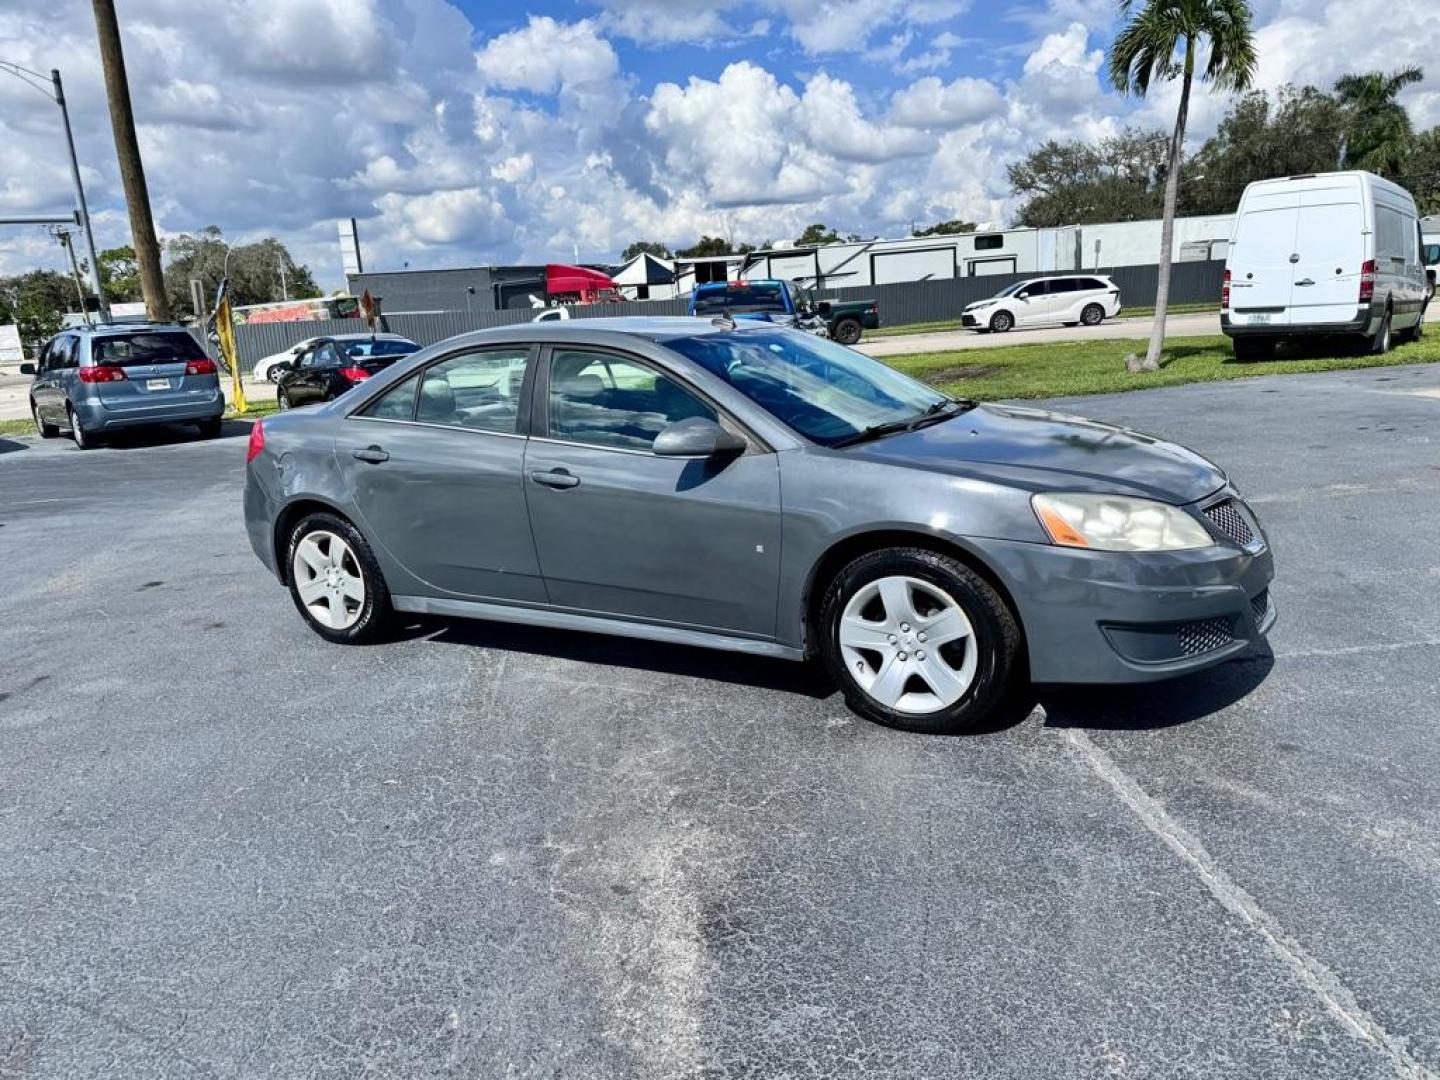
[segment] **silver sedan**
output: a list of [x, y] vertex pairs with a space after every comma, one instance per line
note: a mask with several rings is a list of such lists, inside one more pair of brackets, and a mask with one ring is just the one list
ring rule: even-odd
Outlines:
[[495, 328], [430, 346], [330, 403], [257, 422], [250, 441], [244, 508], [251, 544], [315, 632], [338, 644], [378, 640], [395, 611], [466, 617], [726, 649], [793, 660], [819, 656], [857, 713], [914, 731], [953, 731], [983, 721], [1022, 680], [1073, 683], [1141, 682], [1217, 664], [1257, 643], [1273, 623], [1271, 554], [1258, 522], [1219, 468], [1189, 450], [1132, 431], [1042, 411], [956, 400], [841, 345], [777, 326], [696, 319], [589, 319]]

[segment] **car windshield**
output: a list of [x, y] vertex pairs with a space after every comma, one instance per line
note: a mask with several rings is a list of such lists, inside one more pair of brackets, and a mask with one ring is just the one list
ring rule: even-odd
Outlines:
[[937, 391], [873, 359], [838, 344], [797, 331], [769, 328], [727, 333], [705, 334], [668, 340], [664, 344], [724, 380], [799, 434], [824, 446], [845, 442], [874, 426], [907, 422], [933, 412], [949, 400]]
[[999, 292], [992, 298], [997, 299], [1013, 296], [1031, 283], [1028, 281], [1021, 281], [1012, 284]]
[[191, 335], [182, 331], [139, 331], [131, 333], [97, 336], [92, 340], [91, 350], [95, 363], [118, 366], [141, 365], [191, 360], [204, 356], [204, 352]]
[[695, 297], [694, 310], [696, 315], [712, 315], [727, 311], [735, 313], [785, 310], [781, 285], [777, 283], [763, 284], [732, 283], [722, 289], [715, 289], [702, 292]]

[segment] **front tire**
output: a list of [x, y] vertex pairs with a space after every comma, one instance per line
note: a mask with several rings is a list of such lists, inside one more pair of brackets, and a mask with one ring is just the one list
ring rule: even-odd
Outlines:
[[393, 612], [385, 580], [366, 540], [350, 522], [332, 513], [315, 513], [304, 518], [292, 530], [286, 548], [286, 563], [290, 594], [298, 610], [311, 629], [328, 641], [341, 644], [365, 644], [381, 639]]
[[1081, 322], [1087, 326], [1098, 326], [1103, 322], [1105, 315], [1103, 307], [1098, 304], [1089, 304], [1082, 309], [1081, 318]]
[[1005, 702], [1020, 669], [1021, 628], [1007, 604], [987, 581], [957, 559], [921, 548], [891, 548], [863, 555], [844, 568], [827, 588], [819, 612], [819, 651], [829, 673], [842, 690], [849, 706], [858, 714], [883, 725], [921, 733], [955, 733], [981, 724]]
[[36, 403], [31, 401], [32, 417], [41, 439], [53, 439], [59, 435], [59, 429], [57, 425], [45, 423], [41, 417]]
[[283, 370], [277, 365], [273, 365], [267, 369], [265, 376], [268, 381], [272, 384], [278, 384]]
[[277, 406], [280, 411], [286, 411], [292, 408], [292, 403], [287, 393], [283, 389], [277, 392]]
[[861, 340], [862, 328], [859, 321], [852, 319], [841, 319], [835, 325], [833, 332], [833, 339], [839, 343], [848, 346], [853, 346]]
[[999, 333], [1007, 332], [1013, 328], [1014, 324], [1013, 316], [1008, 311], [998, 311], [991, 318], [989, 324], [989, 329], [994, 332]]

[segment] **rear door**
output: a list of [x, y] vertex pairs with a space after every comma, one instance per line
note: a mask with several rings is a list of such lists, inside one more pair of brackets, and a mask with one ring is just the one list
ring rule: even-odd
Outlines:
[[329, 381], [341, 365], [341, 359], [336, 345], [330, 341], [323, 341], [300, 358], [292, 374], [284, 383], [285, 392], [294, 408], [326, 401], [328, 394]]
[[1290, 189], [1250, 193], [1245, 200], [1227, 262], [1231, 275], [1231, 320], [1236, 326], [1288, 324], [1294, 276], [1291, 258], [1294, 254], [1300, 209], [1300, 192]]
[[718, 460], [668, 458], [651, 453], [651, 443], [663, 428], [679, 419], [700, 416], [731, 423], [715, 406], [643, 358], [594, 348], [555, 347], [549, 351], [537, 381], [535, 430], [546, 437], [532, 437], [525, 458], [526, 489], [536, 548], [551, 603], [570, 609], [766, 637], [774, 636], [780, 553], [780, 492], [777, 456], [757, 444], [741, 456]]
[[1365, 218], [1359, 198], [1361, 189], [1346, 187], [1303, 192], [1297, 214], [1289, 321], [1294, 325], [1344, 323], [1354, 320], [1359, 303], [1360, 274], [1365, 258]]
[[[522, 474], [526, 437], [525, 378], [531, 351], [529, 345], [508, 345], [455, 352], [407, 378], [348, 417], [339, 425], [334, 454], [363, 520], [367, 536], [436, 595], [542, 603], [546, 598], [531, 534]], [[583, 536], [586, 523], [576, 522], [573, 527]]]
[[[213, 367], [194, 337], [182, 330], [138, 329], [133, 331], [93, 335], [89, 342], [89, 365], [121, 369], [125, 378], [97, 381], [93, 386], [107, 411], [121, 414], [129, 412], [160, 416], [168, 409], [178, 409], [213, 397], [218, 382]], [[204, 361], [205, 373], [189, 374], [190, 363]]]

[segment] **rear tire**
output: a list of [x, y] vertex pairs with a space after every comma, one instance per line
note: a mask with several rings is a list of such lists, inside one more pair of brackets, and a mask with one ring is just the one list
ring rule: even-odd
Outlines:
[[40, 416], [37, 405], [32, 401], [31, 406], [33, 419], [40, 438], [45, 439], [53, 439], [59, 435], [59, 426], [43, 422]]
[[222, 422], [220, 418], [216, 418], [197, 422], [196, 426], [201, 437], [205, 439], [212, 439], [217, 437], [221, 434], [222, 428]]
[[1274, 358], [1274, 343], [1271, 339], [1252, 337], [1234, 337], [1232, 341], [1235, 360], [1242, 362], [1254, 362]]
[[340, 644], [370, 644], [382, 638], [394, 612], [384, 577], [364, 536], [348, 521], [332, 513], [314, 513], [302, 519], [291, 531], [286, 547], [286, 571], [291, 597], [307, 626], [326, 640]]
[[1373, 339], [1372, 339], [1369, 352], [1374, 355], [1383, 355], [1389, 352], [1392, 345], [1392, 311], [1387, 308]]
[[1098, 326], [1103, 322], [1105, 315], [1104, 308], [1098, 304], [1089, 304], [1082, 309], [1081, 318], [1081, 322], [1087, 326]]
[[72, 407], [67, 407], [67, 413], [71, 437], [77, 449], [83, 451], [91, 449], [96, 445], [96, 440], [93, 435], [86, 432], [78, 415]]
[[861, 340], [862, 330], [860, 322], [854, 319], [841, 319], [835, 325], [832, 335], [834, 340], [841, 344], [848, 346], [853, 346]]
[[888, 548], [861, 556], [840, 571], [825, 591], [818, 617], [819, 652], [826, 667], [855, 713], [883, 725], [920, 733], [956, 733], [983, 723], [1005, 704], [1022, 671], [1020, 627], [1008, 605], [983, 578], [957, 559], [923, 548]]
[[999, 333], [1007, 332], [1013, 328], [1014, 324], [1013, 316], [1008, 311], [999, 311], [994, 314], [989, 323], [989, 329], [994, 332]]

